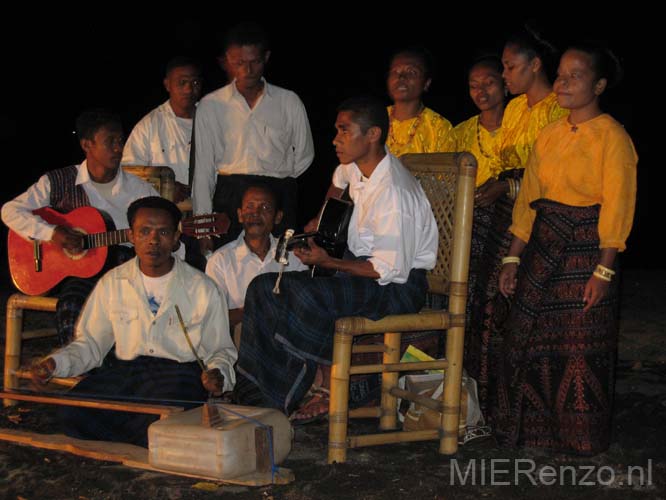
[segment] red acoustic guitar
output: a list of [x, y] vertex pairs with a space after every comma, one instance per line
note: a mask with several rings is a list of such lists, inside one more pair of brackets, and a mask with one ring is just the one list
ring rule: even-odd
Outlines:
[[[112, 231], [107, 231], [107, 226], [101, 213], [93, 207], [82, 207], [65, 214], [47, 207], [32, 212], [51, 224], [68, 226], [84, 233], [84, 252], [74, 255], [51, 242], [35, 240], [27, 240], [10, 230], [8, 237], [8, 252], [10, 272], [15, 286], [22, 292], [29, 295], [37, 295], [45, 293], [65, 278], [71, 276], [86, 278], [94, 276], [102, 270], [108, 254], [107, 246], [129, 242], [128, 229]], [[226, 214], [212, 214], [183, 219], [180, 230], [185, 234], [196, 237], [219, 235], [227, 232], [230, 222]]]

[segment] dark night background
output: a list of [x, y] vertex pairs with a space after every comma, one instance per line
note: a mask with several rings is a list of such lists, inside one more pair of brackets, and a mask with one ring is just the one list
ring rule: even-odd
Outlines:
[[[4, 104], [0, 109], [0, 127], [4, 175], [0, 187], [0, 204], [22, 192], [45, 171], [81, 161], [83, 156], [73, 132], [75, 116], [88, 107], [106, 106], [121, 114], [127, 135], [142, 116], [167, 99], [162, 84], [164, 63], [175, 54], [193, 55], [203, 63], [205, 94], [227, 83], [216, 62], [218, 38], [229, 26], [252, 17], [267, 28], [272, 40], [272, 55], [265, 74], [269, 82], [294, 90], [306, 105], [315, 142], [315, 161], [300, 179], [302, 221], [308, 220], [318, 208], [337, 161], [331, 145], [336, 105], [345, 97], [372, 92], [387, 99], [384, 82], [390, 54], [400, 46], [422, 44], [432, 51], [438, 65], [425, 103], [455, 124], [477, 112], [467, 94], [466, 67], [480, 48], [500, 51], [506, 36], [528, 17], [535, 18], [545, 37], [561, 48], [578, 39], [605, 39], [624, 63], [625, 77], [621, 85], [608, 93], [605, 109], [626, 126], [640, 157], [638, 199], [634, 228], [623, 261], [623, 266], [650, 268], [666, 266], [656, 244], [663, 211], [657, 207], [664, 175], [649, 137], [661, 78], [649, 63], [650, 43], [664, 27], [657, 27], [654, 12], [604, 11], [605, 19], [557, 12], [545, 17], [511, 14], [507, 9], [491, 11], [466, 6], [464, 15], [448, 16], [420, 7], [385, 14], [382, 7], [376, 19], [357, 17], [353, 12], [360, 4], [321, 4], [298, 8], [284, 4], [282, 12], [274, 15], [262, 6], [249, 3], [242, 14], [221, 7], [204, 14], [193, 14], [189, 5], [186, 14], [161, 4], [158, 15], [123, 13], [120, 6], [87, 4], [74, 13], [39, 10], [39, 19], [29, 12], [5, 16], [0, 41], [3, 65], [2, 90]], [[5, 244], [0, 245], [2, 263], [6, 263]]]

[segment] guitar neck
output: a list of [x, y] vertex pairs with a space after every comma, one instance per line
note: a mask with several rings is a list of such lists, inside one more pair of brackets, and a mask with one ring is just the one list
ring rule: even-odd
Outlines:
[[317, 230], [313, 232], [311, 232], [293, 235], [287, 242], [287, 249], [290, 250], [297, 246], [307, 246], [307, 241], [306, 243], [307, 238], [318, 236], [320, 234]]
[[129, 229], [123, 229], [114, 231], [104, 232], [84, 235], [84, 249], [88, 249], [100, 247], [104, 247], [114, 245], [125, 243], [129, 241]]

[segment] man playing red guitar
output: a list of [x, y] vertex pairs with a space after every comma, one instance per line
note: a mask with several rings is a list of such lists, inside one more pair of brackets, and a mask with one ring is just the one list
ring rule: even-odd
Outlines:
[[[124, 138], [119, 116], [104, 110], [90, 110], [82, 113], [76, 120], [76, 131], [86, 158], [81, 164], [50, 171], [44, 175], [24, 193], [2, 206], [2, 220], [12, 230], [27, 239], [50, 241], [74, 254], [80, 254], [83, 248], [83, 235], [69, 226], [50, 224], [32, 212], [37, 209], [49, 206], [61, 212], [68, 212], [78, 207], [91, 206], [100, 210], [113, 221], [116, 229], [129, 228], [126, 213], [129, 204], [140, 197], [159, 195], [150, 184], [120, 169]], [[101, 273], [92, 278], [66, 278], [54, 292], [59, 298], [56, 313], [56, 326], [61, 342], [65, 343], [72, 338], [74, 325], [85, 300]], [[114, 246], [110, 253], [107, 268], [123, 262], [133, 255], [131, 247]]]

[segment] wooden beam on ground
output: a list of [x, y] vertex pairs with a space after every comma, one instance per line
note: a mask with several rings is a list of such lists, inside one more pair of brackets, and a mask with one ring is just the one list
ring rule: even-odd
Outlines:
[[175, 412], [183, 411], [183, 407], [160, 405], [154, 405], [138, 403], [104, 400], [77, 398], [18, 393], [11, 391], [4, 391], [0, 393], [0, 398], [22, 401], [80, 407], [91, 408], [103, 410], [122, 411], [134, 413], [152, 414], [164, 417]]
[[203, 479], [230, 484], [249, 486], [262, 486], [272, 484], [287, 484], [296, 480], [293, 471], [283, 467], [277, 468], [276, 472], [256, 472], [243, 476], [232, 478], [221, 478], [170, 471], [153, 467], [149, 462], [149, 450], [141, 447], [125, 443], [85, 440], [68, 437], [61, 434], [48, 435], [11, 429], [0, 429], [0, 440], [22, 445], [26, 445], [49, 450], [62, 451], [89, 458], [122, 463], [124, 465], [130, 467], [192, 478]]

